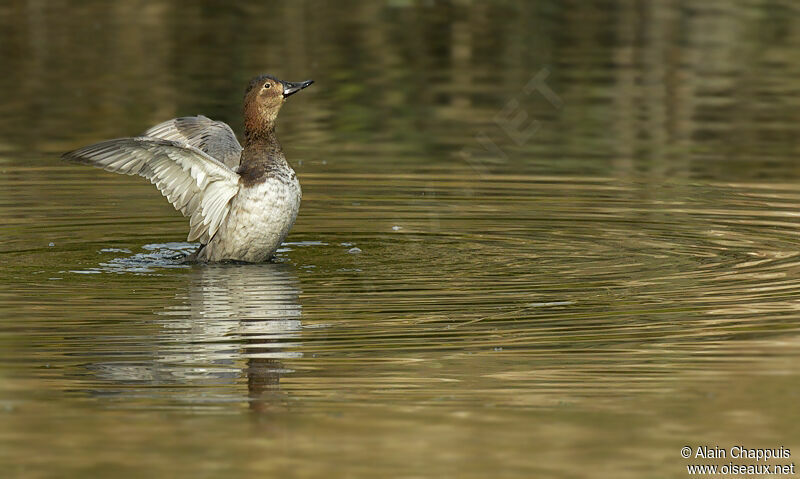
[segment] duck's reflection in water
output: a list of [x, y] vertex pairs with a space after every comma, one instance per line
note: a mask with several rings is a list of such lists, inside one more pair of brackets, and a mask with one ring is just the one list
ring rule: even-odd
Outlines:
[[292, 266], [284, 264], [260, 264], [256, 265], [208, 265], [194, 267], [188, 294], [179, 298], [182, 302], [156, 314], [159, 331], [144, 340], [154, 346], [143, 363], [138, 353], [137, 360], [97, 364], [93, 367], [103, 380], [151, 386], [149, 393], [138, 388], [138, 393], [150, 396], [161, 396], [166, 393], [173, 399], [207, 404], [243, 400], [241, 386], [246, 379], [249, 403], [252, 410], [261, 411], [271, 407], [280, 407], [284, 399], [278, 389], [280, 377], [292, 371], [284, 367], [283, 360], [302, 356], [297, 350], [301, 326], [298, 282]]
[[246, 366], [243, 371], [246, 377], [251, 407], [258, 410], [275, 403], [267, 394], [276, 392], [281, 375], [292, 372], [284, 368], [281, 359], [299, 357], [301, 353], [292, 351], [298, 348], [297, 340], [301, 326], [301, 309], [298, 299], [297, 279], [290, 265], [272, 264], [252, 265], [209, 265], [197, 269], [189, 297], [192, 310], [190, 318], [193, 327], [209, 325], [218, 331], [202, 331], [212, 336], [203, 338], [205, 344], [211, 344], [216, 340], [238, 347], [231, 351], [233, 360], [237, 356], [246, 360]]

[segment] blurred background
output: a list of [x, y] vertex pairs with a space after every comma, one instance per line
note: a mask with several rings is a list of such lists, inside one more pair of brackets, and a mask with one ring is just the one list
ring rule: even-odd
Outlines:
[[[301, 477], [534, 477], [686, 477], [682, 446], [788, 447], [800, 451], [798, 422], [800, 291], [798, 160], [800, 5], [781, 0], [451, 1], [262, 1], [220, 2], [8, 0], [0, 4], [0, 462], [10, 477], [213, 477], [235, 473], [267, 473]], [[263, 72], [291, 81], [314, 79], [316, 84], [286, 101], [277, 133], [304, 189], [300, 216], [274, 265], [189, 267], [169, 258], [196, 246], [184, 242], [188, 224], [147, 181], [62, 163], [60, 153], [104, 139], [135, 135], [168, 118], [200, 114], [229, 123], [242, 138], [241, 100], [248, 80]]]

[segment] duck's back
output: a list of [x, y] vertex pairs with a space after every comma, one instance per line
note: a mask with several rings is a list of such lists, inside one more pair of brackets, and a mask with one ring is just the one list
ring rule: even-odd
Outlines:
[[234, 170], [239, 166], [241, 153], [243, 149], [230, 126], [223, 122], [212, 120], [202, 115], [190, 117], [180, 117], [169, 120], [152, 127], [145, 132], [143, 136], [182, 142], [199, 149]]

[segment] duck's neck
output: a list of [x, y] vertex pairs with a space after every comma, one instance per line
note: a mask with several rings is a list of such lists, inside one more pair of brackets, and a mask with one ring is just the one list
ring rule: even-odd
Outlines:
[[244, 185], [257, 184], [277, 175], [281, 175], [283, 171], [289, 168], [280, 144], [275, 134], [274, 125], [268, 128], [256, 129], [245, 129], [245, 145], [242, 153], [238, 172]]
[[264, 125], [258, 125], [258, 127], [250, 127], [246, 125], [244, 136], [245, 136], [245, 148], [252, 145], [256, 145], [263, 146], [273, 144], [277, 144], [280, 148], [275, 132], [275, 125], [272, 123]]

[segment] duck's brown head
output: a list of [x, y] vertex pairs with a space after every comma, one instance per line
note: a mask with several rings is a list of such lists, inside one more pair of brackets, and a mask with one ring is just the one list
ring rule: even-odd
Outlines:
[[301, 82], [288, 82], [280, 80], [270, 75], [261, 75], [251, 80], [245, 93], [244, 104], [245, 136], [272, 130], [279, 111], [287, 97], [311, 85], [314, 80], [309, 80]]

